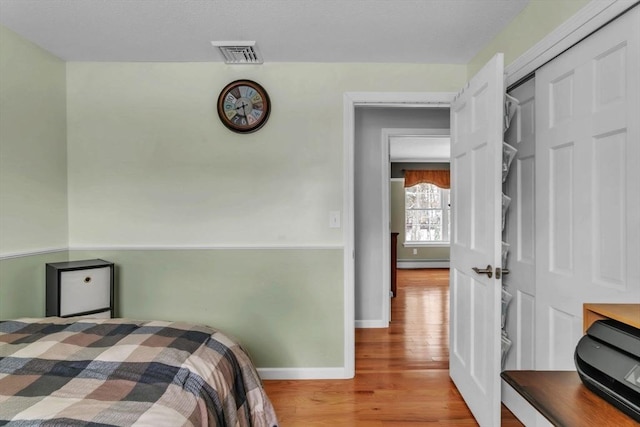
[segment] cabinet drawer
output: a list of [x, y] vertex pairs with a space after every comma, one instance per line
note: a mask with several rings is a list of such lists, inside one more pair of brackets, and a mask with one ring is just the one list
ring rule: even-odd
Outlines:
[[77, 316], [70, 316], [74, 318], [85, 319], [105, 319], [112, 318], [113, 314], [111, 310], [109, 309], [104, 311], [103, 311], [86, 315]]
[[111, 270], [108, 266], [99, 268], [64, 271], [60, 272], [60, 316], [64, 316], [111, 307], [111, 285], [110, 274]]

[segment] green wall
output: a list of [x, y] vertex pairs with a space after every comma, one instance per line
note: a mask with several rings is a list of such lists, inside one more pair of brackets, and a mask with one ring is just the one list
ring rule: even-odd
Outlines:
[[66, 64], [5, 28], [0, 26], [0, 256], [37, 250], [66, 248], [68, 244], [67, 215], [66, 82]]
[[[258, 353], [255, 360], [259, 367], [341, 367], [344, 353], [344, 324], [343, 229], [329, 227], [329, 211], [343, 211], [343, 95], [349, 91], [449, 91], [461, 85], [466, 77], [466, 66], [393, 64], [271, 64], [243, 67], [214, 63], [80, 63], [68, 63], [69, 177], [70, 245], [74, 258], [82, 248], [114, 249], [115, 262], [122, 266], [120, 303], [125, 317], [167, 317], [197, 320], [227, 330]], [[215, 109], [218, 93], [228, 82], [241, 78], [257, 80], [268, 91], [273, 107], [268, 123], [260, 131], [246, 136], [232, 133], [220, 123]], [[177, 260], [161, 257], [165, 252], [121, 251], [140, 248], [151, 249], [205, 248], [201, 251], [184, 250]], [[132, 270], [128, 263], [131, 256], [144, 258], [144, 263]], [[168, 265], [178, 273], [176, 280], [163, 279]], [[276, 284], [265, 288], [258, 278], [273, 276]], [[155, 288], [156, 296], [150, 303], [144, 300], [150, 286]], [[186, 286], [184, 292], [177, 292], [176, 286]], [[138, 271], [140, 280], [127, 271]]]
[[0, 259], [0, 319], [5, 319], [23, 317], [43, 317], [45, 313], [45, 263], [68, 261], [68, 252], [65, 250], [60, 252], [4, 259]]
[[[66, 90], [66, 64], [0, 25], [0, 318], [44, 315], [44, 263], [66, 260], [68, 243], [67, 207]], [[30, 254], [53, 250], [59, 252], [20, 257], [13, 255]]]
[[[328, 227], [329, 211], [342, 211], [343, 191], [343, 94], [349, 91], [451, 91], [464, 83], [467, 67], [450, 65], [370, 64], [266, 64], [259, 66], [231, 66], [219, 63], [88, 63], [70, 62], [68, 66], [68, 159], [70, 239], [71, 248], [123, 246], [300, 245], [342, 245], [342, 230]], [[259, 81], [269, 93], [273, 109], [267, 125], [255, 134], [241, 135], [231, 132], [220, 123], [215, 109], [218, 93], [228, 83], [241, 77]]]
[[468, 65], [468, 75], [473, 76], [497, 51], [505, 54], [505, 66], [510, 64], [561, 24], [590, 2], [590, 0], [531, 0], [524, 10], [472, 59]]
[[87, 259], [100, 258], [116, 263], [116, 315], [127, 318], [177, 320], [211, 325], [237, 338], [249, 352], [257, 366], [275, 368], [316, 367], [341, 367], [343, 363], [343, 250], [299, 249], [227, 249], [223, 250], [148, 250], [70, 251], [70, 259]]

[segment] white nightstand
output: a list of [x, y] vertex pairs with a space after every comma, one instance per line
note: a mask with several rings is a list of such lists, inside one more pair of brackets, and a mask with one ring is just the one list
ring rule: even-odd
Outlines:
[[46, 316], [57, 316], [61, 317], [84, 316], [107, 318], [114, 317], [114, 264], [100, 259], [52, 263], [46, 263]]

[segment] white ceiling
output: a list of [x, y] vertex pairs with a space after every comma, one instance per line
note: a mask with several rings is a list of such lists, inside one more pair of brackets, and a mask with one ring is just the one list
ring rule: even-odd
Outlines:
[[529, 0], [0, 0], [0, 23], [66, 61], [222, 61], [222, 55], [209, 43], [214, 40], [255, 40], [266, 62], [329, 62], [434, 63], [466, 64], [525, 7]]
[[389, 139], [389, 155], [391, 162], [427, 162], [450, 163], [450, 137], [418, 135], [402, 135], [400, 136], [391, 136]]

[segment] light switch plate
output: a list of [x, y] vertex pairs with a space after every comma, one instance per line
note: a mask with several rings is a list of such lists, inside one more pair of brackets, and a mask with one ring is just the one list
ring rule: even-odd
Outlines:
[[340, 228], [341, 226], [341, 218], [340, 211], [330, 211], [329, 214], [329, 227], [332, 228]]

